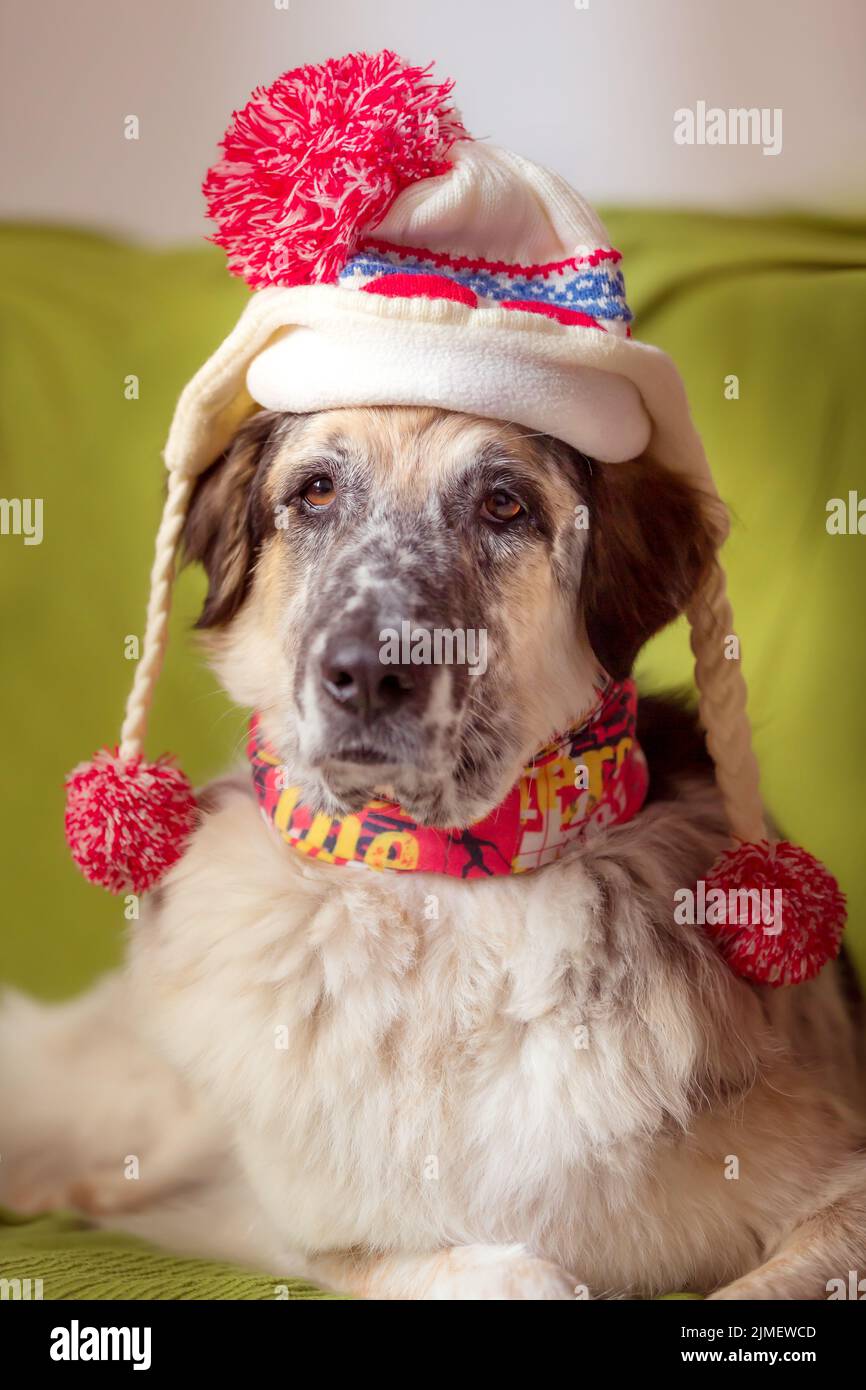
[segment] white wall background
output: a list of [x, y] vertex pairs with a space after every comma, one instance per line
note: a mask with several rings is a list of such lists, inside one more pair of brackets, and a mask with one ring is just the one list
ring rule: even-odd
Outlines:
[[[0, 216], [61, 220], [163, 242], [199, 236], [206, 230], [199, 185], [233, 108], [244, 103], [251, 89], [293, 66], [360, 48], [390, 47], [417, 63], [436, 58], [438, 74], [457, 78], [457, 99], [469, 129], [558, 168], [594, 200], [742, 208], [791, 207], [806, 211], [866, 212], [866, 3], [862, 0], [589, 0], [585, 11], [572, 0], [289, 0], [289, 11], [275, 8], [275, 0], [3, 0], [0, 112], [4, 140]], [[701, 100], [720, 107], [782, 107], [784, 150], [774, 159], [753, 147], [681, 147], [673, 141], [673, 111]], [[123, 139], [123, 117], [131, 113], [140, 117], [141, 139]]]

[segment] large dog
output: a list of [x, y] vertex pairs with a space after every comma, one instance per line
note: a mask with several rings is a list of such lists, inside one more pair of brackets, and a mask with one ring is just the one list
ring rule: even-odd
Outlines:
[[[26, 1209], [66, 1203], [180, 1249], [219, 1254], [372, 1298], [572, 1298], [699, 1290], [720, 1298], [816, 1298], [866, 1260], [866, 1125], [858, 1032], [841, 965], [792, 990], [762, 989], [735, 976], [701, 928], [677, 923], [673, 895], [702, 877], [729, 837], [697, 721], [679, 702], [644, 699], [637, 729], [650, 769], [650, 797], [636, 818], [600, 831], [537, 872], [479, 879], [339, 867], [296, 854], [262, 820], [247, 768], [206, 788], [191, 845], [133, 924], [127, 967], [84, 999], [50, 1009], [13, 997], [1, 1017], [3, 1197]], [[643, 459], [604, 468], [545, 435], [447, 411], [397, 407], [254, 415], [196, 485], [184, 536], [188, 558], [203, 563], [210, 583], [200, 624], [222, 683], [239, 704], [256, 708], [273, 748], [314, 807], [342, 816], [384, 793], [423, 825], [467, 827], [496, 807], [537, 749], [592, 709], [601, 677], [626, 678], [642, 643], [684, 609], [716, 561], [709, 502], [672, 473]], [[403, 623], [487, 633], [488, 666], [381, 664], [380, 633]]]

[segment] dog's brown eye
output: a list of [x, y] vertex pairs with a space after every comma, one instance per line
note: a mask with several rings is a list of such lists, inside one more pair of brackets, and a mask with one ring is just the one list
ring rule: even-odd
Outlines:
[[485, 498], [482, 505], [482, 513], [489, 519], [502, 523], [514, 520], [525, 510], [522, 504], [510, 494], [503, 490], [497, 490], [488, 494]]
[[304, 501], [315, 508], [324, 508], [328, 506], [335, 500], [336, 492], [332, 479], [326, 476], [322, 476], [313, 480], [307, 485], [302, 494]]

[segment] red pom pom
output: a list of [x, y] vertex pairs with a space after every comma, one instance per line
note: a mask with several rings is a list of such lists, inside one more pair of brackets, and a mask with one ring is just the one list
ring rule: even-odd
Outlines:
[[66, 838], [74, 860], [87, 878], [113, 892], [147, 892], [180, 857], [194, 823], [196, 803], [189, 781], [167, 756], [149, 764], [138, 757], [122, 761], [115, 750], [101, 749], [90, 763], [79, 764], [66, 778], [67, 799], [65, 821]]
[[[707, 913], [711, 911], [710, 891], [720, 888], [725, 895], [724, 921], [707, 923], [707, 929], [734, 970], [753, 982], [775, 986], [800, 983], [815, 977], [824, 965], [838, 955], [846, 916], [846, 899], [826, 867], [804, 850], [787, 842], [772, 844], [765, 842], [744, 844], [722, 854], [706, 879]], [[729, 894], [738, 890], [757, 891], [759, 898], [732, 900]], [[763, 911], [763, 919], [754, 920]]]
[[209, 214], [220, 226], [212, 240], [227, 251], [229, 268], [254, 288], [334, 281], [365, 230], [380, 221], [399, 192], [417, 180], [443, 173], [450, 167], [445, 157], [453, 142], [468, 135], [448, 99], [453, 83], [431, 83], [429, 69], [405, 65], [394, 53], [386, 50], [374, 55], [361, 53], [293, 69], [268, 87], [256, 89], [247, 105], [235, 115], [220, 145], [225, 157], [210, 170], [203, 184]]

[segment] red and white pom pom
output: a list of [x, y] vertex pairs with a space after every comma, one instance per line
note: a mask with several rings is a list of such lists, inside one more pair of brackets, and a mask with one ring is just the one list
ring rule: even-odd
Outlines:
[[765, 924], [707, 923], [707, 929], [733, 970], [753, 982], [774, 986], [802, 983], [815, 977], [827, 962], [838, 957], [846, 916], [846, 901], [834, 877], [812, 854], [788, 842], [772, 843], [747, 843], [722, 854], [705, 881], [707, 897], [712, 889], [722, 889], [728, 904], [730, 890], [766, 890], [771, 913], [778, 904], [779, 915], [769, 928]]
[[180, 857], [195, 821], [196, 803], [189, 781], [167, 756], [149, 764], [140, 758], [120, 759], [117, 750], [101, 749], [89, 763], [79, 764], [66, 778], [67, 798], [65, 820], [66, 837], [74, 860], [87, 878], [114, 893], [148, 891]]
[[360, 53], [288, 71], [267, 88], [256, 88], [247, 106], [235, 113], [221, 144], [224, 156], [209, 172], [203, 185], [209, 216], [220, 225], [212, 240], [227, 251], [229, 268], [255, 289], [271, 285], [288, 286], [335, 280], [365, 230], [374, 227], [384, 216], [396, 196], [413, 182], [448, 171], [447, 153], [456, 140], [469, 137], [448, 99], [454, 84], [431, 82], [428, 68], [407, 66], [391, 51]]

